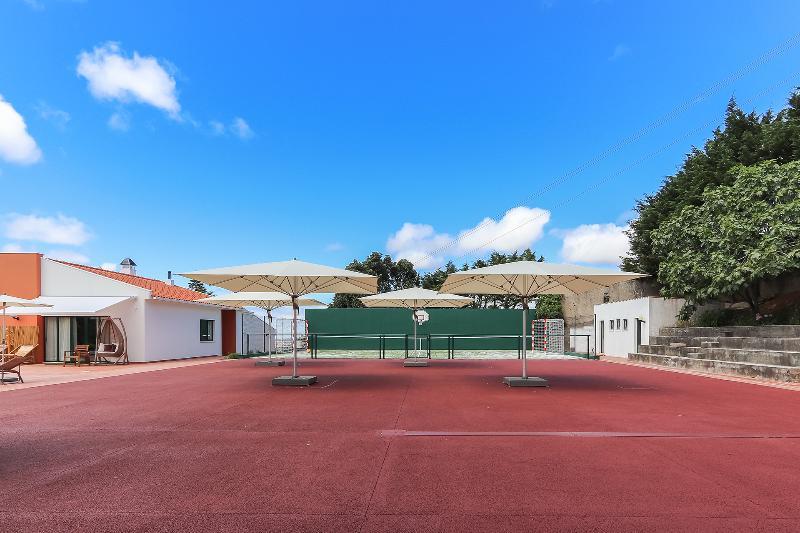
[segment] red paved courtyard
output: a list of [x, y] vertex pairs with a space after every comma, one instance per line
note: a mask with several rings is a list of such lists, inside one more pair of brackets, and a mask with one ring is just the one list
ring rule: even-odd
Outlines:
[[518, 372], [518, 361], [434, 361], [430, 368], [404, 368], [398, 360], [303, 360], [303, 373], [319, 374], [319, 384], [307, 389], [271, 387], [271, 377], [286, 370], [253, 366], [253, 361], [239, 360], [19, 390], [0, 394], [0, 530], [14, 531], [470, 531], [590, 530], [594, 531], [735, 530], [796, 531], [800, 528], [800, 398], [798, 392], [601, 362], [575, 360], [531, 362], [532, 373], [550, 379], [550, 389], [507, 389], [499, 379]]

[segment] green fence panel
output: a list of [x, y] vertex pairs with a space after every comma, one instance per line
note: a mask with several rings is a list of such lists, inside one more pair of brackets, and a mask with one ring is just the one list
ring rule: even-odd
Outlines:
[[[408, 346], [412, 350], [413, 323], [411, 310], [401, 309], [357, 308], [353, 309], [307, 309], [305, 313], [309, 334], [320, 334], [317, 345], [319, 350], [378, 350], [380, 339], [361, 339], [329, 337], [325, 335], [379, 335], [395, 336], [399, 338], [386, 338], [386, 350], [404, 350], [405, 334], [409, 335]], [[431, 350], [447, 350], [447, 335], [454, 335], [456, 350], [517, 350], [519, 346], [518, 336], [521, 330], [521, 310], [491, 309], [427, 309], [431, 319], [417, 328], [418, 336], [426, 339], [431, 334]], [[457, 338], [466, 335], [507, 335], [513, 338]], [[527, 324], [527, 335], [531, 334], [531, 320]], [[423, 349], [427, 348], [426, 341], [422, 342]], [[533, 312], [529, 312], [529, 319], [533, 318]]]

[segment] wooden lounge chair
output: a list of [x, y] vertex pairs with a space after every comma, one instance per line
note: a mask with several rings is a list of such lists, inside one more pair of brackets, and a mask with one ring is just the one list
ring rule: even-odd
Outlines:
[[85, 361], [88, 365], [91, 361], [89, 351], [90, 345], [76, 345], [75, 350], [68, 350], [64, 352], [63, 362], [63, 366], [70, 362], [80, 366], [81, 362]]
[[21, 376], [21, 365], [26, 362], [30, 355], [36, 347], [36, 345], [22, 345], [13, 353], [0, 360], [0, 383], [6, 385], [5, 376], [6, 373], [12, 374], [16, 374], [17, 380], [21, 383], [25, 383], [24, 382]]

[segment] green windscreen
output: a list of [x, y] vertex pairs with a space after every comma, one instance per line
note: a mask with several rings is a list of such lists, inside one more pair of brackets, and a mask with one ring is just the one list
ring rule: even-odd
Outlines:
[[[431, 334], [431, 350], [447, 350], [448, 338], [436, 336], [454, 335], [455, 341], [458, 350], [517, 350], [522, 326], [522, 310], [490, 309], [428, 309], [430, 320], [418, 326], [417, 333], [421, 338]], [[331, 338], [324, 335], [413, 335], [412, 311], [404, 309], [357, 308], [353, 309], [307, 309], [305, 313], [309, 334], [320, 334], [317, 346], [319, 350], [365, 350], [378, 349], [378, 339]], [[403, 350], [404, 338], [386, 338], [386, 350]], [[469, 335], [508, 335], [514, 338], [457, 338]], [[534, 313], [530, 311], [526, 334], [530, 335], [530, 320], [534, 318]]]

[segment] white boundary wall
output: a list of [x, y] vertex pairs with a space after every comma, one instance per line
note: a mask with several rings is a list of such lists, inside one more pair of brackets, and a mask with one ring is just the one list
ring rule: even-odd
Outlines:
[[[649, 344], [650, 335], [658, 335], [661, 328], [675, 325], [677, 314], [684, 303], [683, 299], [670, 299], [655, 297], [647, 297], [623, 301], [594, 305], [595, 318], [595, 336], [597, 353], [626, 358], [628, 354], [636, 351], [636, 319], [644, 321], [641, 330], [641, 344]], [[614, 320], [614, 330], [610, 325]], [[627, 319], [627, 328], [624, 326]]]

